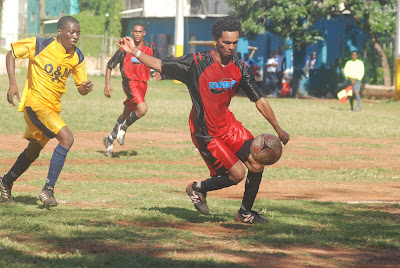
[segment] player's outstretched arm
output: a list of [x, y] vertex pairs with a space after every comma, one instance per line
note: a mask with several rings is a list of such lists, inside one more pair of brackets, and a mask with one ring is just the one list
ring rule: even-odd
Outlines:
[[14, 102], [14, 96], [16, 97], [18, 101], [20, 101], [19, 92], [17, 85], [17, 83], [15, 77], [15, 59], [12, 55], [12, 51], [9, 51], [6, 56], [6, 67], [8, 75], [9, 81], [9, 88], [7, 94], [7, 101], [14, 106], [17, 106]]
[[256, 100], [256, 106], [257, 108], [260, 112], [274, 128], [278, 135], [278, 137], [285, 146], [290, 139], [290, 135], [286, 132], [282, 130], [278, 123], [273, 111], [268, 102], [265, 98], [261, 97], [257, 102]]
[[81, 86], [78, 88], [78, 92], [82, 95], [86, 95], [93, 90], [93, 85], [91, 81], [87, 81], [83, 82]]
[[143, 64], [152, 69], [160, 73], [162, 72], [161, 65], [161, 60], [141, 52], [136, 46], [132, 38], [130, 37], [123, 37], [123, 38], [116, 41], [117, 45], [123, 49], [125, 51], [131, 54], [136, 56]]
[[113, 95], [113, 90], [111, 86], [110, 79], [112, 69], [111, 71], [111, 69], [107, 67], [106, 69], [105, 78], [105, 83], [104, 94], [107, 98], [111, 98], [112, 93]]

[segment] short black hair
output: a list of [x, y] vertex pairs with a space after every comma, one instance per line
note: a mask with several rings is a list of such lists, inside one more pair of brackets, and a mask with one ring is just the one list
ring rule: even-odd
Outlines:
[[137, 22], [133, 24], [131, 30], [132, 31], [134, 30], [132, 29], [136, 26], [140, 26], [143, 27], [144, 31], [145, 30], [145, 26], [141, 23], [139, 22]]
[[62, 17], [58, 20], [57, 27], [57, 29], [64, 29], [68, 22], [69, 24], [69, 22], [74, 23], [79, 25], [79, 24], [78, 20], [71, 16], [64, 16]]
[[222, 32], [225, 31], [233, 32], [238, 31], [240, 35], [241, 33], [241, 25], [240, 23], [235, 17], [231, 16], [224, 16], [226, 17], [221, 17], [217, 19], [214, 23], [212, 27], [212, 32], [213, 38], [218, 39], [222, 36]]
[[351, 54], [356, 53], [358, 56], [359, 54], [357, 50], [353, 50], [351, 53]]

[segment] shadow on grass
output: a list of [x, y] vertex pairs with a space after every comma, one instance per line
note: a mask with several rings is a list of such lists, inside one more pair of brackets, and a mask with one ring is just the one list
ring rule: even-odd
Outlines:
[[[54, 258], [44, 257], [37, 254], [32, 255], [19, 250], [9, 249], [6, 248], [0, 251], [0, 267], [9, 267], [9, 263], [14, 267], [133, 267], [195, 267], [193, 268], [199, 267], [231, 267], [236, 268], [249, 266], [237, 265], [229, 262], [216, 262], [212, 260], [176, 260], [165, 258], [149, 256], [155, 250], [150, 248], [146, 251], [139, 253], [119, 251], [118, 248], [114, 248], [115, 252], [102, 252], [102, 254], [88, 254], [84, 252], [77, 254], [58, 255]], [[72, 249], [74, 253], [80, 252], [79, 247]]]
[[[137, 151], [133, 150], [127, 150], [123, 151], [113, 152], [113, 154], [112, 158], [118, 158], [126, 156], [137, 156]], [[105, 152], [105, 150], [103, 150], [101, 151], [99, 150], [96, 152], [105, 156], [107, 156]]]
[[13, 198], [15, 203], [21, 203], [27, 205], [36, 205], [39, 199], [31, 196], [20, 196], [22, 195], [15, 197]]
[[149, 210], [158, 211], [165, 214], [172, 215], [178, 218], [182, 219], [191, 223], [217, 222], [225, 221], [225, 218], [212, 213], [208, 214], [209, 215], [204, 215], [196, 211], [194, 207], [193, 210], [192, 210], [176, 207], [153, 207], [145, 210]]

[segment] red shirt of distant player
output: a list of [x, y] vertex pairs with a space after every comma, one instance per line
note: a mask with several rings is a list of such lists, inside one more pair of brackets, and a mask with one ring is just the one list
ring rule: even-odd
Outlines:
[[186, 55], [182, 57], [169, 60], [162, 60], [162, 73], [165, 78], [176, 79], [186, 84], [191, 95], [193, 105], [189, 121], [190, 123], [193, 142], [199, 150], [210, 169], [212, 175], [223, 173], [231, 168], [238, 160], [235, 155], [241, 147], [245, 141], [253, 138], [252, 134], [246, 129], [242, 125], [228, 108], [231, 100], [238, 88], [240, 88], [244, 91], [251, 101], [255, 102], [262, 97], [261, 93], [257, 87], [252, 71], [241, 61], [237, 57], [233, 57], [231, 62], [227, 65], [223, 66], [216, 60], [212, 51], [201, 52], [201, 53]]
[[[136, 105], [144, 102], [144, 98], [147, 90], [147, 82], [150, 77], [150, 69], [139, 61], [134, 55], [128, 53], [121, 49], [119, 49], [108, 62], [107, 66], [109, 69], [113, 69], [119, 64], [122, 77], [122, 84], [124, 91], [127, 96], [127, 99], [124, 104], [128, 103], [128, 106], [130, 106], [131, 110], [135, 110]], [[155, 46], [153, 43], [147, 41], [143, 41], [143, 45], [141, 49], [140, 49], [142, 53], [159, 58], [159, 56]]]

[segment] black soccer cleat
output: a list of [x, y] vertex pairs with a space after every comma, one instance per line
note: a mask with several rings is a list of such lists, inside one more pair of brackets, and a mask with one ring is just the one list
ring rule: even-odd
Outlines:
[[194, 182], [192, 183], [191, 183], [187, 186], [186, 191], [190, 198], [194, 206], [200, 213], [205, 214], [209, 214], [209, 210], [208, 206], [206, 202], [206, 198], [205, 194], [202, 193], [194, 190], [193, 187]]
[[262, 218], [260, 213], [253, 210], [247, 210], [241, 209], [237, 211], [236, 216], [236, 221], [249, 224], [258, 223], [266, 223], [270, 222], [265, 218], [263, 216]]
[[7, 203], [12, 203], [14, 202], [12, 196], [11, 197], [11, 192], [12, 186], [6, 185], [8, 184], [3, 183], [3, 176], [0, 176], [0, 190], [2, 202]]
[[39, 196], [40, 201], [45, 205], [48, 206], [57, 206], [58, 204], [54, 196], [54, 186], [46, 186], [44, 190], [42, 190]]

